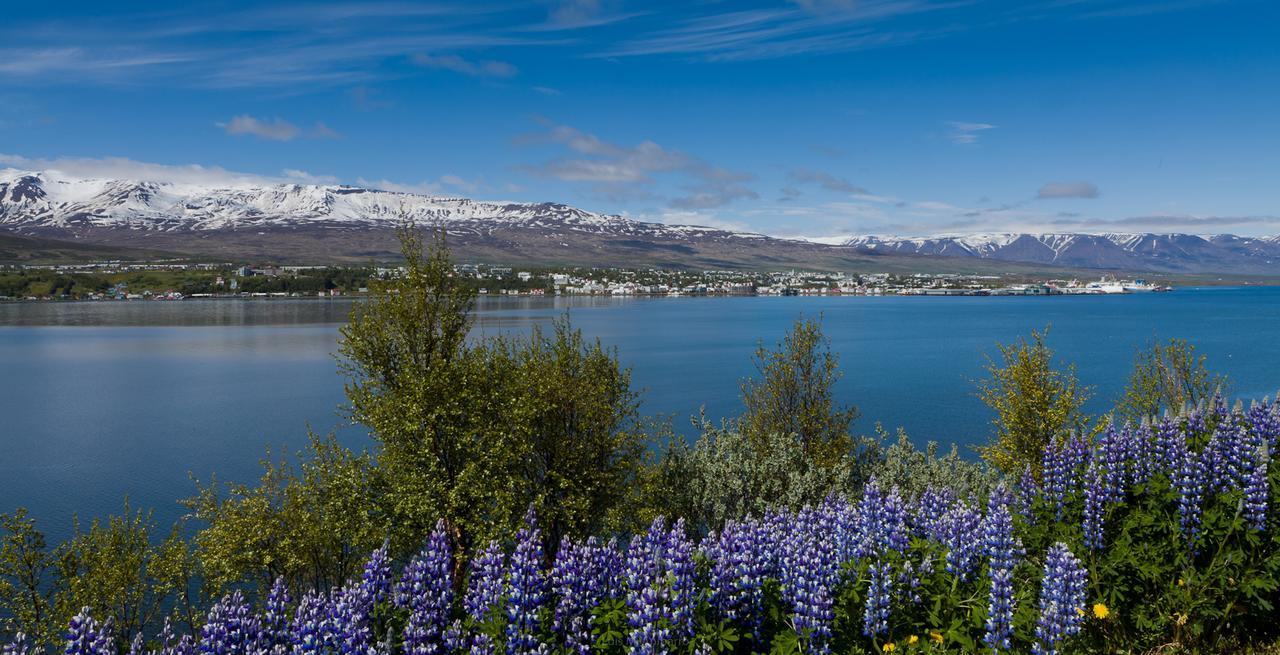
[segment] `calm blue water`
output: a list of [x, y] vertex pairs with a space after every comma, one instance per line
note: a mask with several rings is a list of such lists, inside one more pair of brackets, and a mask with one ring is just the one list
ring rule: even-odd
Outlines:
[[[54, 540], [66, 535], [74, 512], [85, 518], [117, 511], [127, 494], [135, 507], [154, 507], [162, 523], [182, 514], [175, 500], [193, 493], [191, 478], [253, 481], [266, 448], [294, 452], [304, 443], [307, 425], [320, 432], [336, 429], [347, 444], [358, 447], [371, 443], [358, 428], [343, 427], [336, 409], [343, 398], [332, 355], [347, 303], [328, 301], [195, 301], [178, 303], [0, 304], [0, 481], [0, 512], [27, 506]], [[1190, 338], [1209, 358], [1210, 366], [1231, 376], [1235, 396], [1260, 397], [1280, 388], [1280, 288], [1210, 288], [1144, 296], [1043, 298], [731, 298], [491, 300], [480, 305], [479, 332], [524, 331], [569, 309], [574, 326], [616, 348], [644, 393], [646, 412], [674, 415], [677, 428], [687, 429], [688, 417], [704, 406], [709, 417], [733, 416], [738, 410], [738, 381], [751, 373], [751, 356], [758, 339], [774, 342], [799, 315], [821, 315], [844, 370], [839, 397], [863, 409], [857, 428], [870, 433], [875, 422], [905, 427], [915, 440], [972, 445], [988, 438], [990, 416], [972, 391], [997, 340], [1007, 341], [1052, 324], [1051, 345], [1098, 394], [1091, 409], [1103, 412], [1124, 386], [1135, 348], [1152, 338]]]

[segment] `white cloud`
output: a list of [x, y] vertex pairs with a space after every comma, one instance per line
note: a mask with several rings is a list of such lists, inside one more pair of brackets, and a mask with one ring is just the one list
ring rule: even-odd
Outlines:
[[239, 136], [244, 135], [250, 135], [269, 140], [288, 141], [298, 137], [301, 132], [297, 126], [287, 121], [277, 118], [269, 120], [261, 120], [249, 115], [239, 115], [224, 123], [215, 123], [218, 127], [222, 128], [227, 134]]
[[249, 115], [237, 115], [227, 122], [214, 124], [228, 134], [236, 136], [251, 135], [265, 140], [284, 141], [289, 141], [302, 136], [325, 139], [332, 139], [341, 138], [341, 134], [321, 122], [317, 122], [311, 130], [305, 133], [298, 127], [292, 123], [279, 118], [267, 120], [259, 119]]
[[948, 121], [947, 124], [950, 129], [947, 138], [954, 143], [959, 144], [972, 144], [977, 142], [981, 133], [988, 130], [994, 129], [996, 126], [991, 124], [974, 122], [954, 121]]
[[789, 179], [798, 184], [812, 183], [830, 191], [863, 195], [869, 195], [868, 189], [855, 185], [847, 180], [822, 171], [806, 169], [798, 169], [790, 172]]
[[744, 185], [755, 178], [751, 174], [718, 167], [680, 151], [666, 148], [648, 139], [630, 147], [605, 141], [596, 136], [566, 125], [549, 124], [546, 133], [525, 137], [522, 143], [550, 142], [562, 145], [574, 155], [560, 157], [530, 168], [532, 172], [569, 182], [590, 184], [599, 193], [615, 198], [638, 195], [637, 187], [653, 185], [658, 174], [679, 176], [686, 195], [668, 199], [670, 207], [684, 209], [703, 209], [721, 206], [741, 198], [758, 198], [757, 193]]
[[419, 53], [410, 57], [414, 64], [426, 68], [438, 70], [446, 70], [476, 77], [493, 77], [502, 78], [513, 77], [518, 73], [518, 69], [512, 64], [501, 61], [471, 61], [456, 55], [432, 55], [424, 53]]
[[1042, 199], [1093, 199], [1098, 197], [1099, 193], [1098, 189], [1094, 184], [1084, 181], [1076, 181], [1074, 182], [1053, 182], [1047, 183], [1040, 188], [1037, 194], [1037, 198]]

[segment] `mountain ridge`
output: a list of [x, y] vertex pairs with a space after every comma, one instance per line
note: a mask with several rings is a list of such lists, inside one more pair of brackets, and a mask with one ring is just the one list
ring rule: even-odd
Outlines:
[[351, 261], [395, 257], [394, 229], [407, 218], [419, 225], [444, 228], [462, 256], [535, 263], [696, 267], [842, 267], [862, 270], [1049, 273], [1083, 269], [1199, 275], [1217, 273], [1280, 276], [1280, 237], [1135, 233], [1088, 234], [1072, 233], [1015, 233], [907, 238], [858, 236], [834, 245], [703, 226], [645, 222], [618, 215], [593, 212], [557, 202], [486, 201], [343, 185], [241, 179], [219, 184], [72, 176], [52, 170], [29, 171], [0, 169], [0, 229], [14, 234], [169, 252], [193, 252], [278, 259]]

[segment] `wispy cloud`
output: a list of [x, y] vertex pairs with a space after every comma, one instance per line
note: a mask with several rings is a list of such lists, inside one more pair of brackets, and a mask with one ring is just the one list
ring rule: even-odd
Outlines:
[[375, 179], [357, 178], [357, 182], [360, 186], [382, 190], [389, 191], [422, 195], [434, 195], [468, 193], [475, 192], [481, 188], [481, 184], [476, 181], [470, 181], [454, 174], [446, 174], [432, 180], [426, 180], [414, 183], [398, 182], [386, 179]]
[[239, 136], [250, 135], [266, 140], [281, 141], [289, 141], [302, 136], [309, 136], [315, 138], [341, 138], [340, 134], [319, 121], [310, 131], [305, 132], [293, 123], [279, 118], [267, 119], [261, 119], [248, 115], [237, 115], [229, 121], [214, 124], [230, 135]]
[[589, 184], [598, 193], [611, 197], [633, 195], [638, 188], [653, 185], [656, 175], [667, 174], [677, 176], [686, 195], [670, 198], [667, 203], [672, 207], [684, 209], [702, 209], [721, 206], [738, 199], [759, 197], [746, 184], [754, 179], [753, 175], [712, 165], [701, 159], [647, 140], [632, 146], [616, 144], [569, 126], [544, 122], [548, 128], [545, 132], [524, 137], [518, 143], [556, 143], [567, 149], [570, 153], [526, 169], [535, 174], [549, 176], [563, 181]]
[[312, 180], [333, 179], [314, 175], [295, 169], [283, 171], [279, 176], [263, 175], [232, 171], [221, 167], [196, 164], [174, 165], [145, 162], [119, 157], [91, 158], [64, 157], [50, 158], [32, 158], [11, 154], [0, 154], [0, 165], [31, 171], [57, 170], [73, 177], [139, 180], [185, 184], [239, 186], [269, 184], [306, 180], [310, 183], [320, 183]]
[[964, 145], [976, 143], [983, 132], [996, 128], [997, 126], [991, 124], [976, 122], [954, 121], [949, 121], [945, 124], [950, 128], [947, 137], [953, 143]]
[[823, 171], [807, 169], [798, 169], [790, 172], [788, 177], [795, 184], [815, 184], [829, 191], [862, 195], [870, 195], [869, 191], [844, 179]]
[[1053, 182], [1047, 183], [1040, 188], [1037, 194], [1037, 199], [1093, 199], [1098, 197], [1099, 193], [1098, 188], [1094, 184], [1084, 181], [1076, 181], [1072, 182]]
[[412, 62], [421, 67], [439, 70], [446, 70], [476, 77], [487, 77], [506, 78], [515, 76], [519, 71], [515, 66], [507, 62], [493, 60], [475, 61], [465, 59], [457, 55], [434, 55], [419, 53], [411, 57]]

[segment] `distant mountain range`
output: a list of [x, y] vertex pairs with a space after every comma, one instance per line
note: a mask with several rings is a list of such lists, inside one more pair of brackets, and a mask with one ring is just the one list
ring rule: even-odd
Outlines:
[[917, 238], [854, 237], [846, 241], [844, 245], [871, 252], [971, 258], [1083, 268], [1194, 274], [1205, 273], [1223, 273], [1269, 275], [1280, 273], [1280, 236], [1264, 237], [1241, 237], [1227, 234], [1209, 235], [1137, 233], [1081, 234], [1070, 233], [1044, 234], [1002, 234]]
[[652, 266], [704, 268], [823, 268], [870, 271], [1067, 273], [1076, 268], [1189, 274], [1222, 273], [1280, 276], [1280, 239], [1229, 236], [1157, 235], [1018, 234], [914, 239], [854, 237], [842, 245], [827, 245], [699, 226], [652, 223], [592, 212], [557, 203], [487, 202], [338, 185], [239, 183], [220, 185], [74, 177], [54, 171], [25, 171], [0, 169], [0, 231], [41, 239], [44, 249], [60, 240], [144, 252], [182, 253], [238, 260], [249, 259], [302, 262], [387, 260], [396, 255], [392, 229], [407, 217], [419, 225], [446, 228], [458, 258], [505, 263]]

